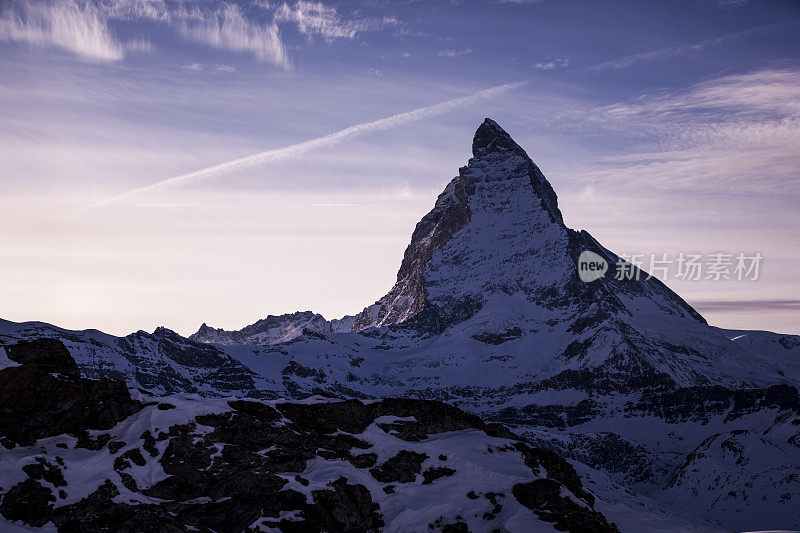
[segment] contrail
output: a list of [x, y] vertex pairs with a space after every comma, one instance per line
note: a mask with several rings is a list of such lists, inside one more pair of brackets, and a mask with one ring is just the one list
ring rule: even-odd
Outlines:
[[654, 61], [676, 56], [689, 52], [697, 51], [712, 45], [719, 45], [749, 37], [763, 35], [781, 29], [796, 26], [800, 23], [800, 19], [791, 19], [783, 22], [754, 27], [737, 32], [711, 38], [692, 44], [678, 45], [655, 50], [648, 52], [629, 55], [610, 61], [606, 61], [589, 68], [588, 71], [602, 71], [612, 69], [623, 69], [640, 62]]
[[293, 158], [319, 148], [332, 146], [345, 140], [372, 132], [390, 129], [444, 113], [458, 107], [480, 100], [494, 97], [504, 92], [518, 88], [526, 84], [526, 80], [498, 86], [476, 92], [470, 95], [457, 98], [433, 105], [419, 108], [374, 121], [354, 125], [334, 133], [295, 144], [250, 155], [170, 178], [111, 197], [96, 202], [87, 206], [89, 208], [116, 202], [143, 193], [202, 180], [227, 171], [246, 168], [265, 163]]

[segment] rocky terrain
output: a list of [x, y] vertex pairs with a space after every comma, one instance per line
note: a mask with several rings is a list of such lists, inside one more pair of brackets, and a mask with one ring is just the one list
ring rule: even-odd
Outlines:
[[160, 398], [137, 392], [134, 399], [121, 381], [83, 379], [60, 341], [44, 339], [6, 346], [5, 368], [0, 371], [0, 416], [4, 448], [0, 465], [0, 514], [6, 521], [3, 529], [24, 525], [64, 531], [272, 531], [293, 532], [334, 531], [528, 531], [547, 530], [613, 532], [618, 529], [593, 508], [595, 500], [568, 462], [550, 450], [535, 447], [499, 424], [486, 424], [478, 417], [434, 400], [390, 399], [368, 403], [310, 398], [302, 403], [244, 400], [209, 400], [188, 394]]
[[800, 528], [800, 413], [797, 388], [800, 381], [800, 336], [716, 329], [664, 284], [640, 271], [638, 279], [615, 279], [613, 269], [596, 281], [584, 284], [577, 275], [577, 259], [582, 251], [593, 251], [614, 266], [618, 258], [586, 232], [566, 228], [553, 189], [522, 148], [497, 124], [488, 118], [476, 131], [471, 157], [416, 227], [391, 292], [354, 316], [331, 322], [311, 312], [267, 318], [234, 333], [204, 326], [189, 339], [163, 328], [117, 338], [97, 331], [70, 332], [47, 324], [0, 322], [0, 345], [41, 338], [62, 340], [84, 377], [117, 379], [153, 395], [195, 394], [211, 403], [233, 396], [270, 402], [322, 397], [368, 402], [401, 397], [446, 402], [491, 422], [500, 422], [528, 440], [568, 458], [585, 484], [597, 497], [595, 508], [625, 531], [780, 529]]

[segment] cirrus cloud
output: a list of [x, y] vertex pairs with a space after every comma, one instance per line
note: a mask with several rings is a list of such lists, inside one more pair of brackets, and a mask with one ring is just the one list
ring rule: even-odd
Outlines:
[[353, 40], [362, 32], [376, 31], [401, 24], [396, 18], [389, 16], [374, 18], [356, 17], [345, 20], [334, 7], [318, 2], [299, 0], [291, 5], [284, 3], [278, 5], [265, 2], [241, 3], [224, 1], [211, 3], [200, 0], [32, 0], [7, 0], [8, 4], [0, 13], [0, 41], [22, 42], [44, 48], [58, 48], [75, 54], [85, 59], [110, 62], [123, 60], [127, 51], [150, 52], [155, 49], [148, 39], [138, 36], [127, 44], [121, 43], [114, 34], [111, 24], [115, 22], [147, 22], [167, 26], [181, 37], [213, 48], [252, 55], [258, 60], [285, 69], [291, 68], [292, 64], [280, 31], [283, 27], [296, 28], [300, 34], [308, 37], [321, 36], [328, 45], [339, 39]]
[[726, 193], [800, 195], [797, 170], [800, 166], [800, 69], [765, 69], [747, 73], [721, 77], [697, 84], [687, 90], [645, 95], [633, 100], [595, 108], [585, 112], [563, 114], [552, 125], [557, 128], [559, 123], [574, 132], [592, 137], [613, 135], [632, 148], [629, 152], [604, 157], [592, 168], [585, 170], [584, 175], [596, 183], [611, 182], [668, 191], [687, 190]]
[[57, 48], [71, 52], [85, 59], [100, 61], [117, 61], [123, 58], [124, 54], [123, 46], [114, 38], [108, 26], [106, 15], [92, 3], [63, 0], [55, 3], [33, 2], [12, 3], [7, 6], [0, 19], [0, 40], [22, 42], [41, 47]]
[[290, 68], [291, 64], [285, 47], [280, 37], [278, 27], [275, 23], [265, 25], [254, 23], [245, 17], [239, 7], [233, 4], [226, 4], [223, 8], [207, 17], [204, 21], [193, 24], [185, 23], [181, 25], [181, 32], [186, 38], [218, 48], [239, 52], [250, 52], [260, 61], [268, 62], [283, 68]]

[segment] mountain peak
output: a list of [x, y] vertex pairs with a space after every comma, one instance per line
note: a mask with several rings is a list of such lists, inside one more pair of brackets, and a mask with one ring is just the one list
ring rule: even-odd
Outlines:
[[[703, 320], [685, 302], [656, 280], [626, 283], [610, 279], [591, 287], [578, 280], [577, 261], [583, 249], [604, 250], [587, 234], [567, 229], [559, 209], [556, 193], [541, 171], [522, 148], [492, 119], [486, 118], [476, 131], [472, 146], [473, 156], [439, 196], [433, 208], [417, 225], [402, 260], [395, 285], [386, 295], [357, 315], [352, 329], [356, 331], [373, 326], [384, 326], [408, 322], [427, 332], [440, 332], [477, 314], [486, 303], [510, 296], [542, 308], [562, 310], [574, 314], [594, 302], [600, 302], [613, 312], [632, 314], [637, 302], [656, 303], [666, 314]], [[603, 252], [609, 262], [615, 261], [610, 252]]]
[[512, 150], [524, 153], [524, 151], [511, 137], [506, 131], [490, 118], [485, 118], [484, 122], [477, 129], [473, 138], [472, 149], [473, 156], [478, 157], [485, 154], [499, 149], [504, 150]]
[[508, 133], [491, 118], [486, 118], [477, 129], [473, 139], [472, 150], [474, 158], [487, 158], [495, 160], [503, 160], [512, 156], [519, 156], [526, 167], [526, 177], [523, 181], [530, 182], [543, 207], [552, 221], [563, 226], [563, 218], [557, 204], [557, 197], [552, 187], [540, 170], [530, 158], [523, 148], [516, 143]]

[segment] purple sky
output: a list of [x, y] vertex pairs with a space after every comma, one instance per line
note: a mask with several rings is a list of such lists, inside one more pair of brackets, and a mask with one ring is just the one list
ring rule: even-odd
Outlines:
[[616, 253], [762, 253], [759, 281], [665, 281], [719, 326], [800, 333], [800, 214], [800, 4], [794, 2], [713, 1], [648, 3], [539, 0], [534, 2], [331, 2], [103, 0], [9, 1], [0, 4], [0, 192], [0, 317], [16, 321], [40, 320], [75, 329], [92, 327], [119, 334], [164, 325], [188, 335], [202, 323], [236, 329], [267, 315], [310, 309], [332, 318], [359, 311], [389, 290], [414, 225], [469, 156], [472, 133], [485, 116], [493, 117], [526, 149], [554, 186], [568, 226], [587, 230]]

